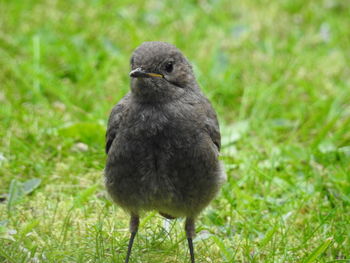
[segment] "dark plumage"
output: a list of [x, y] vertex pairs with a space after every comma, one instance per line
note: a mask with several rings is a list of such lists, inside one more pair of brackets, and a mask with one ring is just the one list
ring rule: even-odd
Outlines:
[[195, 233], [194, 220], [215, 196], [225, 178], [225, 174], [221, 164], [218, 159], [220, 148], [220, 132], [215, 112], [207, 98], [203, 95], [196, 81], [191, 66], [187, 60], [175, 46], [162, 42], [145, 42], [134, 51], [131, 60], [131, 90], [113, 109], [110, 115], [106, 137], [106, 152], [108, 156], [105, 170], [107, 190], [115, 202], [131, 214], [130, 228], [131, 234], [127, 256], [125, 262], [128, 262], [134, 238], [138, 228], [139, 216], [142, 211], [155, 210], [167, 218], [186, 217], [185, 227], [191, 254], [191, 261], [194, 262], [192, 239]]

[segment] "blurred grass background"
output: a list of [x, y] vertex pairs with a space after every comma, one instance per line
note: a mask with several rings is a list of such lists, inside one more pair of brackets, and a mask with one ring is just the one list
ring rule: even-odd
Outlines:
[[[108, 200], [103, 186], [104, 148], [104, 132], [110, 108], [129, 90], [129, 58], [133, 50], [144, 41], [160, 40], [173, 43], [183, 51], [193, 64], [199, 83], [219, 114], [223, 136], [223, 157], [229, 178], [221, 193], [199, 219], [195, 244], [198, 262], [350, 262], [350, 2], [341, 0], [284, 0], [278, 1], [256, 0], [239, 1], [221, 0], [181, 1], [114, 1], [0, 0], [0, 262], [123, 262], [128, 239], [128, 216]], [[155, 212], [143, 216], [132, 257], [132, 262], [189, 262], [189, 257], [181, 220], [165, 224]]]

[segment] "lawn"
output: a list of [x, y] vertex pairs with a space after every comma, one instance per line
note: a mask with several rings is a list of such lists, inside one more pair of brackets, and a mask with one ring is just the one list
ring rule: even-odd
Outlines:
[[[211, 100], [219, 115], [222, 134], [222, 159], [225, 163], [228, 180], [217, 197], [198, 219], [195, 243], [197, 262], [282, 262], [350, 262], [350, 2], [343, 0], [251, 0], [243, 1], [221, 0], [177, 1], [113, 1], [1, 0], [0, 8], [0, 262], [123, 262], [129, 236], [127, 214], [109, 200], [103, 185], [104, 151], [104, 134], [109, 111], [129, 89], [129, 61], [132, 51], [144, 41], [158, 40], [171, 42], [178, 46], [190, 60], [203, 91]], [[166, 222], [156, 213], [149, 213], [142, 216], [140, 230], [136, 238], [131, 262], [190, 262], [182, 219]]]

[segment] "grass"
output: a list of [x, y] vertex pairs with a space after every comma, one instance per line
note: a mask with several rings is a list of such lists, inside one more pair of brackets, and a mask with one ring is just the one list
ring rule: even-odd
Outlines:
[[[34, 1], [2, 0], [0, 6], [0, 262], [123, 262], [128, 239], [128, 215], [108, 200], [103, 186], [104, 148], [104, 133], [109, 110], [129, 89], [129, 58], [133, 49], [144, 41], [161, 40], [175, 43], [191, 60], [200, 84], [219, 114], [223, 136], [222, 158], [226, 165], [228, 180], [218, 197], [201, 215], [197, 224], [196, 250], [198, 262], [350, 262], [350, 29], [349, 25], [350, 3], [341, 0], [309, 1], [300, 0], [194, 1], [58, 1], [42, 0]], [[165, 223], [155, 212], [142, 216], [140, 232], [137, 236], [131, 262], [189, 262], [182, 220]]]

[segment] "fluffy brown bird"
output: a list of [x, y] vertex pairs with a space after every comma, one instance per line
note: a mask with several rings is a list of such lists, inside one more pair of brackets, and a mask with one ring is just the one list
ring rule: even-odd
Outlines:
[[226, 177], [222, 165], [218, 159], [220, 148], [220, 132], [216, 114], [209, 101], [202, 93], [196, 81], [191, 65], [182, 53], [173, 45], [163, 42], [145, 42], [134, 51], [131, 60], [131, 91], [113, 108], [109, 118], [108, 127], [106, 135], [106, 152], [108, 156], [105, 169], [106, 187], [110, 195], [115, 202], [131, 214], [130, 227], [131, 234], [125, 263], [129, 261], [134, 239], [138, 229], [140, 213], [144, 211], [155, 210], [167, 218], [186, 217], [185, 227], [192, 263], [195, 263], [193, 244], [192, 240], [195, 234], [195, 219], [215, 196]]

